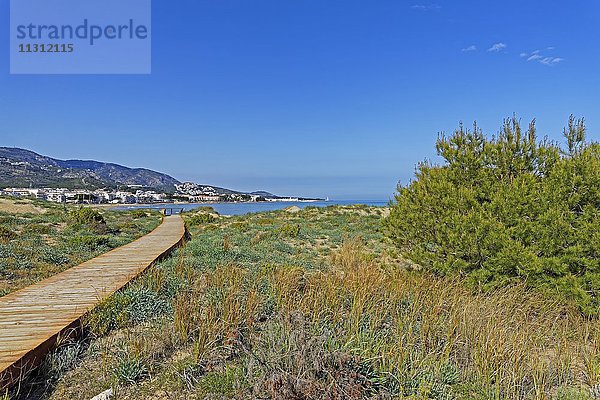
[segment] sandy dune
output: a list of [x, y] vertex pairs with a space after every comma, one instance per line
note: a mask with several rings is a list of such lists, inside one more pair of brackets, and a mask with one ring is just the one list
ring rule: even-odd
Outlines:
[[27, 213], [40, 214], [45, 213], [47, 210], [43, 208], [33, 205], [30, 200], [25, 200], [21, 199], [17, 200], [4, 199], [0, 198], [0, 212], [19, 214]]

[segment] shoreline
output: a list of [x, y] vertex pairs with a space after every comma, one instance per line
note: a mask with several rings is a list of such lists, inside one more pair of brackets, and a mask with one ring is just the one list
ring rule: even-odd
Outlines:
[[280, 210], [295, 206], [302, 209], [309, 207], [350, 206], [356, 206], [360, 205], [382, 207], [388, 207], [389, 200], [342, 200], [338, 201], [334, 200], [320, 202], [316, 201], [310, 202], [304, 201], [268, 202], [227, 202], [171, 203], [162, 203], [117, 205], [111, 204], [96, 205], [99, 209], [115, 211], [128, 211], [138, 209], [149, 209], [158, 210], [171, 208], [173, 213], [178, 213], [180, 208], [183, 211], [189, 211], [205, 207], [210, 207], [216, 212], [221, 215], [243, 215], [251, 213], [266, 212]]
[[242, 201], [204, 202], [187, 202], [141, 203], [120, 203], [112, 204], [108, 203], [94, 204], [78, 204], [72, 203], [75, 205], [82, 205], [97, 208], [106, 208], [139, 207], [157, 207], [162, 205], [169, 206], [196, 205], [234, 204], [267, 204], [290, 203], [311, 203], [330, 202], [335, 203], [335, 201], [322, 199], [324, 200], [289, 200], [267, 201]]
[[294, 201], [278, 202], [268, 202], [264, 201], [258, 202], [213, 202], [191, 203], [154, 203], [146, 205], [140, 204], [118, 205], [101, 205], [101, 209], [107, 210], [124, 211], [138, 209], [151, 209], [156, 210], [172, 208], [176, 214], [179, 210], [188, 211], [204, 207], [210, 207], [216, 212], [221, 215], [243, 215], [252, 213], [273, 211], [285, 209], [294, 206], [302, 209], [309, 207], [350, 206], [359, 205], [383, 207], [387, 207], [389, 200], [367, 200], [363, 201], [359, 200], [330, 200], [321, 202]]

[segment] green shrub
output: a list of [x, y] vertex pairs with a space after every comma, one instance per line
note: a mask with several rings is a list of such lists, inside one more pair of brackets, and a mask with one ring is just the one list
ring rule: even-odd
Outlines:
[[73, 246], [82, 248], [86, 248], [89, 250], [96, 250], [101, 247], [110, 245], [110, 238], [106, 236], [84, 235], [80, 235], [74, 237], [69, 240], [69, 243]]
[[[4, 260], [0, 260], [0, 277], [5, 273], [8, 268], [8, 265], [6, 261]], [[3, 290], [0, 290], [0, 298], [3, 294]]]
[[77, 209], [70, 212], [69, 216], [72, 223], [76, 225], [91, 225], [91, 226], [100, 224], [104, 226], [105, 222], [104, 217], [97, 211], [91, 208], [87, 207], [81, 207]]
[[211, 224], [210, 224], [202, 227], [202, 230], [205, 231], [214, 231], [219, 229], [217, 225]]
[[548, 141], [537, 142], [534, 122], [525, 133], [515, 118], [506, 121], [497, 138], [487, 139], [476, 125], [472, 132], [461, 127], [450, 137], [439, 136], [437, 143], [438, 154], [446, 161], [440, 166], [425, 162], [418, 166], [415, 180], [405, 187], [399, 186], [391, 212], [383, 225], [386, 233], [408, 258], [439, 274], [456, 273], [467, 276], [470, 283], [478, 288], [489, 289], [518, 281], [576, 301], [586, 314], [596, 314], [600, 305], [600, 153], [600, 144], [586, 143], [584, 122], [571, 117], [565, 133], [567, 151]]
[[194, 211], [199, 211], [205, 213], [213, 214], [217, 214], [217, 213], [213, 207], [209, 206], [202, 206], [195, 208]]
[[9, 258], [16, 257], [16, 255], [13, 250], [13, 247], [9, 244], [0, 244], [0, 258]]
[[9, 229], [5, 227], [0, 225], [0, 241], [7, 241], [15, 239], [17, 237], [16, 233]]
[[192, 216], [188, 219], [188, 224], [193, 225], [200, 225], [214, 222], [216, 219], [213, 215], [204, 213], [200, 213]]
[[66, 256], [60, 251], [55, 249], [49, 248], [44, 248], [41, 252], [41, 259], [46, 262], [50, 264], [56, 265], [58, 266], [66, 264], [70, 262], [70, 259]]
[[52, 227], [48, 225], [43, 224], [33, 223], [33, 224], [26, 225], [24, 229], [24, 233], [35, 234], [46, 235], [51, 233], [52, 231]]
[[34, 266], [30, 259], [23, 258], [19, 258], [15, 260], [14, 267], [19, 270], [26, 270], [33, 269]]
[[141, 209], [135, 209], [130, 212], [131, 216], [135, 219], [144, 218], [147, 216], [147, 212], [145, 210]]
[[298, 237], [300, 233], [301, 228], [299, 224], [284, 224], [278, 228], [278, 232], [280, 236], [289, 237]]
[[250, 224], [248, 222], [244, 221], [236, 221], [231, 224], [231, 227], [235, 229], [243, 232], [248, 230], [250, 228]]

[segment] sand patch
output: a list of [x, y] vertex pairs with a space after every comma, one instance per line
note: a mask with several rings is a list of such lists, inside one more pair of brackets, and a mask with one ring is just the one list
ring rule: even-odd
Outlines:
[[25, 200], [21, 199], [17, 200], [4, 199], [0, 199], [0, 212], [4, 212], [14, 214], [23, 214], [27, 213], [36, 214], [42, 214], [48, 211], [43, 208], [33, 205], [30, 200]]

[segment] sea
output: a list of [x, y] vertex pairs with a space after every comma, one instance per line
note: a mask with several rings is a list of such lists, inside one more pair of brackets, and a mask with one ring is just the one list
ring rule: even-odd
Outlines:
[[212, 207], [215, 211], [221, 215], [243, 215], [253, 213], [272, 211], [283, 209], [293, 206], [301, 208], [312, 207], [323, 207], [339, 205], [353, 205], [388, 206], [389, 200], [329, 200], [325, 201], [298, 202], [294, 201], [268, 202], [241, 202], [234, 203], [226, 202], [204, 203], [188, 203], [166, 204], [166, 203], [147, 205], [130, 205], [113, 207], [113, 209], [127, 210], [136, 209], [171, 209], [173, 213], [177, 213], [181, 211], [187, 211], [206, 206]]

